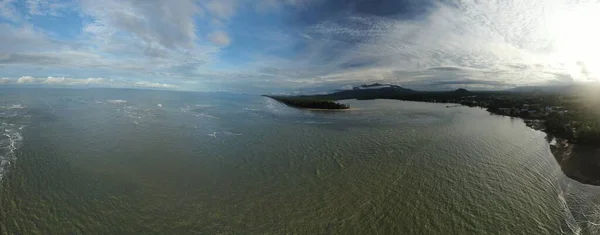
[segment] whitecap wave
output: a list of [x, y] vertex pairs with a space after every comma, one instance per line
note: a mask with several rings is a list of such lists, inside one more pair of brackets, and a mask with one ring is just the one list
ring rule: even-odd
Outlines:
[[142, 121], [145, 122], [151, 122], [156, 121], [157, 115], [158, 108], [144, 108], [138, 107], [131, 105], [128, 103], [123, 103], [123, 105], [121, 105], [115, 110], [119, 113], [124, 117], [132, 119], [132, 123], [137, 125], [142, 123]]
[[115, 104], [124, 104], [128, 102], [125, 100], [113, 99], [115, 100], [107, 100], [108, 103]]
[[223, 132], [224, 135], [229, 136], [240, 136], [244, 135], [241, 133], [237, 133], [225, 131], [226, 132]]
[[193, 115], [193, 116], [197, 117], [201, 117], [213, 119], [221, 119], [218, 117], [203, 113], [198, 113]]
[[142, 119], [142, 116], [139, 111], [141, 111], [140, 110], [132, 106], [126, 106], [128, 105], [124, 106], [122, 112], [127, 116], [134, 119]]
[[191, 109], [192, 108], [188, 105], [184, 107], [181, 107], [179, 108], [181, 112], [186, 113], [188, 113]]
[[15, 121], [15, 118], [22, 117], [25, 115], [24, 111], [25, 107], [19, 104], [0, 107], [0, 130], [0, 181], [3, 179], [10, 165], [16, 161], [16, 150], [22, 145], [23, 139], [22, 132], [25, 127], [25, 125], [9, 123]]
[[196, 104], [195, 107], [200, 108], [210, 108], [214, 107], [214, 105], [200, 104]]
[[[558, 200], [561, 208], [562, 208], [564, 215], [564, 222], [568, 229], [569, 229], [568, 233], [571, 234], [581, 234], [581, 229], [577, 221], [573, 215], [567, 202], [564, 196], [565, 196], [563, 191], [561, 190], [558, 195]], [[567, 231], [561, 231], [564, 235]]]
[[195, 105], [193, 106], [187, 105], [183, 107], [180, 107], [180, 110], [183, 112], [198, 112], [204, 109], [215, 107], [214, 105]]
[[8, 109], [24, 109], [25, 107], [20, 104], [16, 104], [9, 106]]

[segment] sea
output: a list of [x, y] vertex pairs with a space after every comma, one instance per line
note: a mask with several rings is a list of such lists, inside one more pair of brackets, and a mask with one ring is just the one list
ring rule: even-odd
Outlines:
[[217, 92], [213, 93], [119, 89], [0, 88], [0, 234], [596, 234], [600, 233], [600, 187], [582, 184], [565, 176], [550, 151], [548, 137], [542, 132], [528, 128], [521, 119], [494, 115], [482, 109], [438, 103], [423, 103], [392, 100], [343, 100], [353, 108], [343, 111], [298, 110], [258, 95]]

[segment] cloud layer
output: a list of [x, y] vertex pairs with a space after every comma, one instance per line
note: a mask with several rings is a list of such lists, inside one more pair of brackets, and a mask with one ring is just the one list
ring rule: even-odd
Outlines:
[[396, 0], [256, 0], [175, 0], [171, 1], [149, 0], [66, 1], [62, 0], [0, 0], [0, 85], [35, 84], [53, 86], [92, 86], [160, 88], [164, 89], [265, 91], [314, 87], [334, 88], [372, 82], [388, 82], [421, 89], [453, 89], [457, 87], [484, 89], [502, 89], [522, 85], [549, 84], [568, 84], [576, 82], [596, 82], [600, 72], [600, 37], [594, 25], [600, 21], [600, 4], [591, 0], [494, 1]]
[[0, 78], [0, 84], [5, 85], [10, 85], [14, 86], [17, 85], [38, 86], [42, 85], [46, 86], [61, 87], [113, 87], [117, 88], [134, 87], [142, 88], [165, 89], [177, 89], [181, 87], [171, 84], [160, 83], [145, 81], [125, 82], [112, 79], [100, 78], [81, 78], [59, 77], [41, 77], [23, 76], [18, 78], [10, 78], [4, 77]]

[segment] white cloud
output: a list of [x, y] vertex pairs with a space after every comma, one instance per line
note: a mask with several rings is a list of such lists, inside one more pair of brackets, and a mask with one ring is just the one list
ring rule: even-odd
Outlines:
[[[53, 77], [51, 76], [44, 78], [28, 76], [21, 76], [16, 80], [16, 84], [35, 84], [58, 85], [74, 86], [89, 85], [104, 85], [109, 84], [110, 80], [107, 80], [103, 78], [91, 78], [83, 79], [63, 77]], [[7, 79], [8, 83], [12, 83], [13, 79], [5, 78], [3, 79]]]
[[[197, 43], [196, 26], [196, 19], [199, 9], [194, 0], [160, 1], [144, 1], [143, 3], [132, 0], [124, 1], [95, 1], [81, 0], [81, 15], [89, 17], [90, 23], [83, 26], [83, 35], [73, 40], [66, 41], [54, 39], [55, 34], [44, 31], [28, 23], [22, 24], [14, 24], [0, 23], [0, 63], [14, 70], [37, 70], [39, 75], [44, 75], [42, 71], [60, 69], [73, 72], [68, 76], [76, 76], [86, 74], [81, 71], [92, 69], [103, 74], [139, 77], [149, 73], [171, 72], [178, 75], [205, 65], [219, 49], [207, 41], [204, 46]], [[54, 10], [56, 1], [37, 0], [22, 3], [34, 14], [51, 15]], [[2, 6], [13, 7], [14, 3], [1, 0]]]
[[91, 30], [87, 28], [86, 32], [94, 34], [97, 33], [99, 28], [106, 27], [100, 36], [106, 37], [106, 32], [121, 32], [140, 40], [149, 46], [156, 44], [166, 48], [189, 48], [193, 47], [197, 38], [195, 31], [196, 27], [195, 22], [195, 16], [199, 13], [199, 9], [195, 2], [191, 0], [180, 0], [168, 1], [156, 0], [140, 1], [126, 0], [122, 1], [112, 0], [103, 1], [87, 0], [82, 0], [82, 7], [84, 14], [89, 15], [93, 20], [92, 27], [97, 30]]
[[[29, 16], [59, 16], [59, 13], [66, 11], [68, 7], [72, 6], [70, 2], [63, 1], [57, 0], [20, 0], [22, 1], [14, 0], [0, 0], [0, 17], [12, 22], [17, 23], [22, 23]], [[21, 13], [17, 7], [19, 6], [26, 8], [26, 12]]]
[[202, 12], [195, 0], [179, 0], [173, 1], [151, 0], [142, 2], [133, 0], [122, 1], [118, 0], [103, 1], [83, 0], [82, 7], [84, 14], [91, 17], [92, 22], [83, 27], [85, 34], [89, 39], [88, 43], [94, 46], [94, 52], [103, 55], [104, 64], [109, 67], [120, 69], [134, 69], [140, 72], [151, 73], [169, 72], [171, 73], [186, 74], [210, 62], [215, 54], [219, 49], [206, 41], [198, 40], [196, 20]]
[[226, 46], [230, 44], [231, 40], [226, 32], [222, 31], [215, 31], [209, 35], [209, 39], [215, 44], [221, 46]]
[[[106, 1], [82, 0], [75, 2], [82, 4], [78, 8], [82, 17], [88, 17], [82, 30], [84, 34], [74, 39], [59, 40], [54, 32], [44, 31], [28, 22], [20, 23], [0, 23], [0, 66], [4, 66], [0, 76], [19, 76], [24, 71], [35, 71], [33, 75], [58, 74], [75, 77], [90, 73], [105, 76], [127, 77], [131, 78], [144, 77], [153, 74], [150, 79], [179, 78], [189, 79], [188, 76], [209, 62], [219, 49], [205, 35], [201, 41], [196, 33], [196, 20], [201, 11], [196, 0], [180, 0], [170, 1], [154, 0], [142, 1], [130, 0], [122, 1], [118, 0]], [[63, 2], [48, 0], [28, 0], [20, 3], [26, 14], [45, 16], [61, 13], [63, 5], [55, 5]], [[93, 81], [55, 77], [41, 81], [33, 77], [24, 77], [20, 83], [33, 83], [79, 85], [96, 84]], [[10, 0], [0, 0], [0, 20], [10, 16], [19, 16], [15, 6], [17, 2]], [[170, 88], [170, 84], [156, 83], [133, 84], [136, 82], [117, 79], [122, 86], [146, 86]], [[215, 41], [219, 46], [226, 45], [231, 41], [225, 32], [215, 33]]]
[[[276, 72], [271, 71], [266, 74], [284, 76], [291, 82], [314, 84], [384, 81], [398, 83], [423, 84], [435, 82], [450, 84], [447, 79], [462, 80], [466, 83], [478, 82], [488, 85], [492, 84], [506, 86], [544, 83], [549, 82], [564, 82], [565, 74], [576, 80], [588, 80], [592, 77], [597, 77], [600, 70], [600, 54], [594, 52], [600, 50], [600, 34], [592, 30], [594, 22], [600, 21], [600, 5], [592, 1], [580, 1], [576, 4], [564, 1], [494, 1], [488, 2], [462, 1], [453, 5], [439, 3], [427, 14], [416, 20], [410, 20], [370, 16], [349, 16], [324, 22], [306, 29], [303, 37], [307, 46], [299, 53], [293, 57], [276, 60], [260, 60], [260, 63], [279, 68]], [[295, 74], [289, 72], [295, 70], [305, 71]], [[456, 69], [434, 69], [451, 67]]]
[[20, 15], [17, 11], [15, 6], [14, 5], [16, 2], [16, 0], [0, 0], [0, 17], [13, 22], [17, 22], [21, 20], [21, 16]]
[[[288, 11], [310, 11], [311, 6], [320, 4], [321, 0], [175, 0], [171, 1], [153, 0], [79, 0], [69, 5], [81, 4], [75, 9], [66, 9], [63, 1], [47, 0], [0, 0], [0, 19], [9, 23], [0, 23], [0, 76], [19, 77], [23, 71], [32, 76], [0, 81], [4, 84], [27, 83], [54, 85], [98, 85], [170, 88], [175, 85], [154, 82], [177, 79], [174, 84], [182, 85], [182, 80], [205, 83], [263, 87], [274, 86], [319, 86], [323, 84], [342, 85], [379, 81], [415, 85], [432, 84], [442, 86], [469, 84], [476, 86], [504, 86], [559, 82], [597, 80], [600, 76], [600, 35], [592, 23], [600, 21], [600, 4], [593, 0], [489, 1], [466, 0], [434, 4], [430, 10], [410, 19], [344, 12], [321, 18], [328, 20], [307, 27], [313, 19], [281, 27], [268, 24], [256, 26], [247, 32], [236, 32], [237, 10], [247, 15], [259, 13], [256, 17], [264, 17], [267, 11]], [[29, 22], [34, 16], [54, 16], [68, 10], [80, 12], [84, 25], [80, 36], [69, 38], [52, 31], [45, 31]], [[251, 58], [242, 62], [220, 55], [223, 46], [255, 39], [259, 48], [226, 48], [229, 53]], [[70, 78], [90, 75], [113, 78], [117, 81]], [[214, 72], [210, 68], [228, 68]], [[284, 17], [279, 13], [267, 17]], [[143, 78], [149, 80], [139, 82], [134, 78]], [[45, 77], [50, 74], [66, 77]], [[233, 41], [229, 34], [237, 36]]]
[[29, 15], [45, 15], [58, 16], [60, 12], [67, 9], [70, 5], [69, 3], [63, 2], [56, 0], [26, 0], [25, 2], [27, 6]]
[[45, 77], [22, 76], [17, 79], [6, 77], [0, 78], [0, 84], [5, 85], [11, 84], [24, 85], [36, 85], [59, 86], [74, 86], [78, 87], [82, 86], [105, 87], [129, 87], [150, 88], [173, 89], [181, 87], [173, 84], [161, 83], [149, 81], [129, 81], [110, 79], [98, 77], [82, 78], [60, 77], [55, 77], [53, 76]]
[[94, 78], [80, 79], [61, 77], [51, 77], [51, 76], [40, 82], [44, 84], [55, 85], [96, 85], [103, 84], [105, 83], [105, 79], [101, 78]]
[[36, 79], [30, 76], [23, 76], [21, 77], [17, 80], [18, 85], [19, 84], [25, 84], [32, 83], [36, 82]]
[[44, 32], [30, 25], [16, 26], [4, 23], [0, 23], [0, 46], [0, 54], [21, 54], [33, 52], [36, 53], [40, 53], [62, 49], [68, 49], [68, 45], [66, 44], [61, 45], [60, 43], [52, 39]]
[[212, 15], [222, 20], [226, 20], [233, 16], [235, 12], [237, 5], [236, 7], [237, 4], [235, 0], [209, 0], [204, 4], [204, 8]]
[[177, 88], [178, 86], [170, 84], [159, 83], [144, 81], [137, 81], [139, 82], [135, 82], [134, 85], [139, 87], [156, 88]]

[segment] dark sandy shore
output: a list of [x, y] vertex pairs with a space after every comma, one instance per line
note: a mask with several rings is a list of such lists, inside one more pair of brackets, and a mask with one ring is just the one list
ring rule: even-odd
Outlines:
[[554, 143], [549, 146], [552, 152], [564, 173], [569, 177], [582, 183], [600, 186], [600, 148], [587, 145], [572, 144], [563, 139], [556, 138]]
[[[576, 144], [571, 143], [565, 139], [553, 136], [552, 134], [547, 133], [546, 139], [550, 144], [550, 149], [565, 175], [575, 180], [585, 184], [595, 185], [600, 186], [600, 148], [595, 146]], [[538, 122], [534, 120], [524, 120], [527, 126], [536, 130], [544, 131], [543, 126]]]

